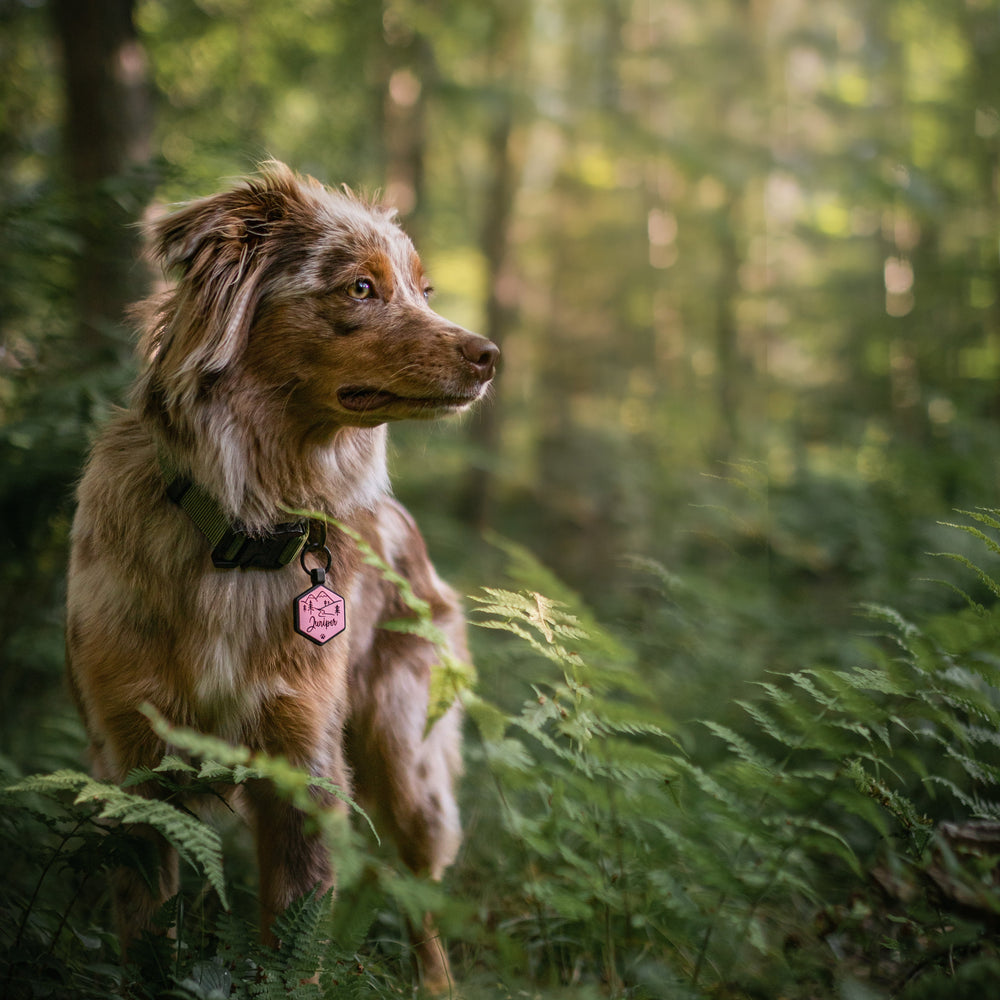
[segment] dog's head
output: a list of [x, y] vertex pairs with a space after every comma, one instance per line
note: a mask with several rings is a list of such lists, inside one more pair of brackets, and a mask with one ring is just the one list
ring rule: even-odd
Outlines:
[[371, 426], [403, 418], [427, 418], [462, 409], [482, 396], [493, 377], [499, 351], [493, 343], [442, 318], [428, 304], [431, 289], [412, 244], [394, 220], [394, 213], [297, 175], [281, 164], [270, 162], [258, 174], [235, 189], [192, 203], [152, 226], [153, 252], [178, 281], [161, 300], [144, 347], [152, 361], [152, 382], [163, 405], [172, 410], [220, 392], [247, 389], [308, 435], [324, 439], [344, 426]]

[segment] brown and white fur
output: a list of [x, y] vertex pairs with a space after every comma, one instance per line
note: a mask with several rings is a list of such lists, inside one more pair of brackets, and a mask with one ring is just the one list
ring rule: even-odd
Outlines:
[[[484, 394], [493, 376], [498, 350], [491, 342], [440, 317], [428, 305], [429, 290], [418, 256], [391, 213], [271, 162], [235, 189], [194, 202], [151, 226], [152, 250], [177, 283], [145, 304], [142, 350], [147, 362], [127, 409], [116, 413], [94, 446], [79, 489], [68, 584], [67, 645], [71, 684], [85, 718], [97, 775], [119, 782], [136, 766], [156, 766], [166, 749], [139, 707], [149, 702], [169, 721], [279, 756], [348, 790], [382, 820], [410, 869], [437, 880], [455, 856], [461, 835], [453, 785], [461, 762], [457, 705], [424, 736], [430, 671], [438, 656], [427, 641], [378, 625], [410, 614], [393, 585], [361, 560], [355, 543], [331, 527], [329, 587], [345, 598], [347, 630], [320, 647], [293, 632], [292, 601], [311, 584], [297, 561], [279, 570], [213, 568], [207, 539], [166, 493], [159, 455], [213, 496], [229, 517], [252, 533], [289, 519], [287, 508], [321, 511], [353, 527], [427, 601], [457, 656], [466, 659], [464, 623], [455, 594], [437, 577], [414, 521], [389, 493], [385, 458], [387, 421], [430, 418], [463, 409]], [[246, 786], [256, 840], [264, 927], [301, 893], [334, 882], [327, 851], [296, 810], [263, 781]], [[169, 845], [151, 833], [162, 860], [158, 893], [124, 871], [114, 889], [123, 946], [150, 922], [157, 907], [177, 890], [177, 862]], [[429, 920], [415, 945], [426, 987], [440, 990], [451, 980], [447, 959]]]

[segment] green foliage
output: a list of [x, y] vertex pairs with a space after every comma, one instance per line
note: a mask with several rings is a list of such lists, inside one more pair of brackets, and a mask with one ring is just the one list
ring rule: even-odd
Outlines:
[[[387, 995], [394, 980], [377, 962], [360, 962], [353, 950], [376, 915], [370, 898], [359, 907], [353, 884], [376, 884], [379, 898], [398, 897], [407, 913], [430, 902], [416, 883], [364, 858], [334, 813], [319, 806], [308, 790], [319, 786], [350, 802], [332, 783], [296, 770], [283, 761], [229, 746], [204, 735], [168, 727], [151, 713], [154, 725], [184, 756], [171, 753], [154, 769], [136, 769], [121, 788], [76, 772], [62, 771], [23, 779], [0, 788], [0, 829], [7, 857], [22, 860], [26, 878], [6, 881], [0, 901], [0, 980], [4, 995], [14, 998], [66, 993], [75, 997], [107, 997], [126, 985], [133, 996], [215, 1000], [220, 997], [343, 997]], [[321, 827], [337, 859], [341, 890], [349, 897], [332, 917], [330, 895], [311, 894], [292, 904], [273, 926], [282, 943], [276, 950], [260, 943], [256, 922], [231, 904], [223, 869], [223, 845], [217, 828], [188, 809], [200, 799], [217, 799], [221, 790], [259, 779], [268, 780]], [[193, 877], [163, 909], [159, 922], [176, 930], [176, 941], [154, 934], [139, 941], [128, 965], [121, 964], [104, 897], [109, 880], [120, 866], [133, 867], [150, 880], [155, 862], [134, 825], [153, 827], [175, 847]], [[204, 890], [216, 892], [219, 906], [212, 906]], [[169, 801], [183, 792], [184, 808]], [[142, 796], [127, 790], [141, 784]]]
[[[513, 583], [478, 594], [478, 674], [443, 655], [432, 679], [431, 720], [460, 697], [480, 736], [469, 740], [465, 853], [441, 896], [377, 857], [367, 822], [329, 824], [342, 875], [327, 951], [314, 899], [288, 917], [304, 936], [300, 955], [325, 954], [320, 986], [297, 983], [290, 956], [262, 950], [241, 903], [240, 850], [185, 813], [157, 818], [188, 850], [177, 953], [151, 946], [152, 990], [179, 996], [394, 993], [409, 986], [403, 923], [428, 901], [441, 910], [470, 994], [978, 997], [998, 976], [991, 830], [998, 808], [996, 509], [971, 510], [961, 525], [934, 525], [943, 510], [995, 501], [998, 265], [996, 183], [1000, 31], [991, 0], [792, 1], [780, 6], [723, 0], [436, 3], [250, 5], [242, 0], [137, 0], [128, 74], [148, 72], [160, 95], [151, 162], [161, 204], [204, 194], [271, 154], [329, 181], [416, 199], [404, 222], [416, 236], [447, 316], [503, 340], [505, 363], [492, 422], [394, 428], [396, 482], [450, 577], [493, 581], [501, 569], [443, 483], [463, 484], [469, 468], [490, 474], [483, 519], [526, 544], [559, 578], [515, 546], [500, 543]], [[75, 333], [77, 266], [93, 254], [70, 221], [77, 210], [61, 145], [65, 89], [46, 4], [3, 5], [0, 147], [0, 516], [0, 761], [20, 791], [3, 795], [0, 942], [12, 990], [105, 997], [126, 983], [109, 930], [104, 883], [119, 863], [143, 864], [142, 847], [101, 813], [141, 816], [154, 806], [77, 774], [85, 737], [62, 683], [61, 593], [72, 490], [91, 432], [129, 379], [124, 329], [102, 330], [105, 352], [93, 357]], [[173, 756], [134, 781], [205, 795], [265, 775], [305, 804], [316, 779], [178, 731]], [[396, 579], [410, 615], [394, 626], [441, 643], [415, 597]], [[138, 219], [144, 186], [117, 177], [106, 188]], [[225, 912], [215, 861], [226, 853]], [[952, 571], [944, 587], [911, 584]]]
[[[125, 784], [134, 784], [157, 777], [161, 773], [178, 773], [194, 777], [205, 786], [220, 782], [237, 785], [251, 779], [269, 780], [281, 795], [289, 800], [328, 833], [335, 829], [336, 815], [319, 807], [316, 798], [309, 793], [314, 789], [322, 789], [346, 804], [365, 820], [374, 835], [375, 830], [368, 816], [341, 787], [321, 776], [311, 775], [293, 767], [283, 758], [249, 750], [242, 746], [233, 746], [220, 739], [185, 728], [172, 726], [151, 705], [142, 707], [154, 728], [170, 745], [202, 759], [200, 766], [196, 767], [173, 755], [168, 755], [156, 769], [134, 769]], [[188, 789], [190, 785], [186, 782], [177, 789]]]
[[[619, 663], [611, 674], [600, 666], [603, 642], [563, 607], [534, 593], [488, 590], [476, 602], [485, 627], [516, 635], [528, 659], [531, 697], [503, 720], [469, 706], [482, 732], [482, 762], [497, 784], [501, 802], [487, 850], [498, 858], [496, 896], [487, 906], [512, 913], [501, 954], [514, 948], [528, 960], [534, 978], [554, 984], [592, 980], [615, 995], [645, 989], [651, 996], [715, 994], [808, 996], [865, 978], [880, 997], [915, 986], [960, 942], [971, 963], [998, 968], [989, 933], [1000, 902], [995, 870], [1000, 841], [988, 837], [976, 852], [955, 851], [946, 821], [996, 820], [1000, 780], [1000, 678], [996, 671], [997, 612], [973, 608], [917, 626], [890, 609], [871, 605], [864, 612], [876, 628], [862, 662], [850, 668], [816, 665], [756, 682], [757, 696], [735, 700], [743, 716], [731, 724], [709, 717], [698, 723], [726, 750], [723, 756], [664, 714], [634, 675], [624, 683]], [[843, 956], [837, 963], [823, 955], [828, 944]]]
[[[506, 681], [503, 705], [470, 688], [460, 694], [479, 737], [469, 741], [469, 845], [447, 891], [422, 883], [372, 854], [377, 844], [352, 832], [308, 792], [318, 786], [343, 798], [342, 791], [273, 759], [149, 718], [173, 750], [157, 767], [134, 772], [122, 790], [66, 770], [7, 784], [1, 830], [29, 876], [6, 887], [0, 938], [10, 996], [72, 986], [79, 996], [102, 996], [136, 975], [119, 964], [102, 909], [85, 905], [116, 867], [145, 864], [129, 824], [151, 824], [177, 846], [192, 878], [162, 916], [177, 927], [176, 945], [154, 936], [141, 956], [144, 994], [187, 998], [394, 995], [408, 974], [409, 957], [389, 941], [428, 909], [435, 910], [462, 964], [460, 974], [471, 997], [525, 989], [582, 989], [613, 996], [848, 995], [864, 981], [870, 997], [958, 996], [1000, 966], [992, 930], [1000, 916], [1000, 696], [996, 649], [1000, 609], [974, 605], [918, 624], [882, 605], [862, 609], [872, 629], [862, 658], [852, 666], [816, 664], [758, 679], [723, 713], [684, 723], [670, 717], [624, 647], [560, 588], [558, 601], [537, 590], [488, 588], [473, 599], [473, 616], [490, 640]], [[171, 801], [182, 790], [187, 803], [250, 780], [270, 780], [324, 831], [339, 868], [338, 902], [313, 894], [295, 903], [280, 920], [281, 949], [258, 945], [253, 921], [232, 904], [217, 830]], [[515, 578], [551, 582], [523, 549], [507, 545]], [[660, 567], [655, 576], [679, 593], [678, 580]], [[995, 532], [999, 524], [977, 514], [971, 520]]]
[[60, 771], [50, 774], [31, 777], [6, 788], [8, 794], [33, 793], [50, 795], [62, 791], [76, 791], [73, 805], [78, 806], [88, 803], [100, 803], [99, 807], [93, 815], [95, 821], [106, 820], [132, 824], [142, 823], [153, 828], [175, 847], [181, 857], [201, 872], [226, 906], [226, 896], [222, 864], [221, 842], [217, 833], [186, 812], [167, 802], [131, 793], [113, 784], [97, 780], [87, 775], [69, 771]]

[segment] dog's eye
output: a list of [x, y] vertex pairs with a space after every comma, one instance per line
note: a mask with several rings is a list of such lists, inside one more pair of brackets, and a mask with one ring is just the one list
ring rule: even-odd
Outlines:
[[425, 300], [429, 301], [434, 293], [434, 289], [433, 286], [428, 286], [423, 289], [423, 295]]
[[355, 299], [362, 300], [374, 297], [374, 285], [369, 279], [358, 279], [348, 286], [346, 290], [348, 296]]

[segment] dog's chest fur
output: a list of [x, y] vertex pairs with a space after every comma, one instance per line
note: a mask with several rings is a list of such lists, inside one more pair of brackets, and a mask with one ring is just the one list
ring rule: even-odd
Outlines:
[[310, 583], [302, 571], [232, 571], [217, 571], [200, 579], [192, 613], [193, 628], [188, 629], [181, 658], [186, 664], [189, 697], [199, 724], [225, 738], [237, 739], [248, 722], [253, 722], [271, 700], [300, 695], [304, 671], [319, 660], [338, 661], [338, 651], [334, 648], [313, 651], [304, 639], [298, 656], [288, 651], [293, 597]]
[[[293, 602], [312, 582], [297, 560], [280, 570], [216, 570], [210, 563], [207, 540], [185, 514], [167, 499], [152, 440], [124, 413], [96, 444], [95, 458], [80, 487], [80, 501], [74, 532], [70, 629], [105, 638], [107, 650], [121, 650], [123, 655], [105, 658], [108, 683], [152, 702], [175, 722], [194, 726], [233, 741], [241, 738], [281, 699], [340, 701], [348, 662], [347, 634], [319, 647], [293, 631]], [[340, 536], [330, 538], [334, 565], [327, 584], [348, 599], [360, 564], [354, 543]]]

